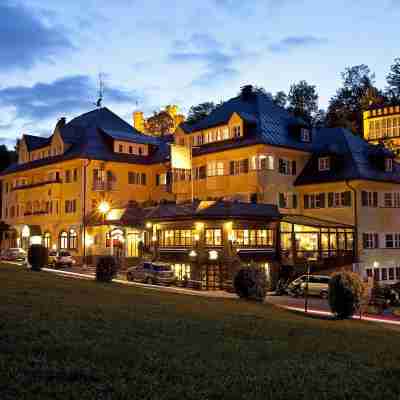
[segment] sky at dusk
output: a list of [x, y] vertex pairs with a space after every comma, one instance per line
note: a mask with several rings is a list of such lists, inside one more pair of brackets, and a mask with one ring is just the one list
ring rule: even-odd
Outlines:
[[0, 0], [0, 142], [11, 147], [22, 133], [50, 136], [58, 118], [65, 116], [69, 119], [93, 108], [97, 97], [97, 77], [100, 71], [105, 75], [104, 104], [129, 122], [133, 111], [138, 108], [148, 114], [168, 104], [178, 104], [184, 113], [192, 105], [205, 101], [221, 101], [236, 95], [241, 85], [251, 83], [260, 86], [273, 93], [279, 90], [288, 91], [291, 84], [303, 79], [317, 86], [321, 108], [325, 108], [341, 82], [340, 73], [348, 66], [365, 63], [376, 73], [376, 86], [384, 88], [386, 76], [395, 57], [400, 57], [399, 41], [400, 25], [400, 0], [354, 0], [350, 1], [286, 0], [206, 0], [199, 1], [79, 0], [28, 0], [22, 1]]

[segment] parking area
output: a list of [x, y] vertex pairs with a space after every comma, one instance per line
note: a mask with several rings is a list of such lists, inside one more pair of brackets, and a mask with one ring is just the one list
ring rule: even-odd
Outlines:
[[[285, 295], [286, 296], [282, 296], [268, 295], [267, 298], [267, 302], [277, 305], [287, 307], [304, 308], [305, 301], [304, 297], [293, 297]], [[329, 312], [330, 310], [329, 305], [327, 300], [314, 296], [308, 296], [308, 306], [310, 309]]]

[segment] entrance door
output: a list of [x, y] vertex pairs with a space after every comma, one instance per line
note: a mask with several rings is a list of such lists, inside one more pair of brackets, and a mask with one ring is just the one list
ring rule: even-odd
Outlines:
[[128, 257], [139, 257], [139, 250], [140, 234], [138, 233], [131, 233], [127, 235]]
[[223, 276], [222, 271], [220, 265], [214, 264], [209, 264], [211, 265], [206, 265], [203, 267], [202, 274], [202, 288], [208, 290], [219, 290], [222, 288], [222, 284]]

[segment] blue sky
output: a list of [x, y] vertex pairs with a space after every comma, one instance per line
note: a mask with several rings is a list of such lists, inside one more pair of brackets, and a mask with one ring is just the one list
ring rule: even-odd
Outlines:
[[287, 91], [292, 83], [304, 79], [317, 86], [320, 97], [320, 107], [324, 109], [340, 83], [340, 73], [348, 66], [365, 63], [376, 73], [378, 87], [385, 87], [385, 78], [395, 57], [400, 57], [399, 44], [400, 0], [345, 0], [330, 1], [304, 0], [171, 0], [167, 2], [158, 0], [68, 0], [0, 0], [0, 142], [12, 146], [22, 133], [50, 135], [57, 119], [63, 116], [70, 118], [93, 108], [97, 93], [97, 76], [100, 71], [104, 74], [105, 88], [104, 104], [130, 122], [133, 110], [138, 108], [148, 113], [172, 103], [178, 104], [185, 113], [191, 105], [210, 100], [217, 102], [235, 95], [242, 84], [251, 83], [265, 87], [269, 92]]

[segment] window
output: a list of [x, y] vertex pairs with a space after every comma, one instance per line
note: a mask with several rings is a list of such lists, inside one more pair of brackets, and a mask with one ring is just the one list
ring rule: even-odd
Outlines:
[[279, 159], [279, 173], [285, 175], [296, 175], [296, 161], [286, 160], [288, 159]]
[[235, 126], [233, 126], [232, 129], [232, 137], [236, 138], [241, 136], [241, 126], [239, 125]]
[[376, 192], [361, 191], [361, 198], [362, 206], [369, 207], [378, 207], [378, 193]]
[[394, 272], [394, 268], [392, 267], [388, 268], [389, 281], [390, 280], [394, 280], [395, 278]]
[[206, 246], [221, 246], [222, 244], [222, 230], [220, 229], [206, 229], [205, 234], [205, 242]]
[[77, 182], [78, 178], [78, 170], [75, 168], [73, 171], [73, 181], [76, 182]]
[[391, 233], [385, 235], [385, 247], [388, 248], [400, 248], [400, 233]]
[[68, 249], [68, 233], [64, 231], [60, 233], [60, 249]]
[[69, 249], [77, 249], [78, 247], [78, 240], [77, 233], [75, 230], [71, 229], [69, 232]]
[[146, 185], [146, 175], [147, 174], [143, 173], [141, 175], [141, 185]]
[[141, 155], [142, 155], [143, 151], [142, 147], [139, 147], [138, 150], [138, 154]]
[[75, 213], [76, 211], [76, 201], [75, 199], [73, 200], [66, 200], [65, 203], [65, 213]]
[[274, 168], [274, 157], [271, 155], [256, 155], [251, 158], [251, 169], [254, 170], [273, 170]]
[[381, 268], [381, 279], [382, 281], [386, 281], [387, 279], [387, 268]]
[[325, 193], [322, 193], [318, 194], [304, 195], [304, 208], [306, 209], [310, 209], [325, 208]]
[[129, 146], [129, 154], [132, 154], [133, 152], [133, 147], [131, 146]]
[[311, 140], [310, 130], [305, 128], [301, 128], [300, 135], [302, 143], [303, 142], [310, 142]]
[[175, 277], [179, 280], [183, 281], [192, 279], [191, 278], [191, 265], [187, 264], [171, 264], [171, 268], [174, 273]]
[[238, 175], [244, 173], [248, 173], [249, 169], [249, 160], [247, 159], [241, 159], [243, 160], [230, 161], [230, 175]]
[[379, 247], [379, 237], [377, 233], [364, 233], [363, 236], [363, 247], [366, 249], [374, 249]]
[[235, 229], [232, 231], [233, 237], [233, 243], [239, 246], [264, 246], [273, 247], [273, 231], [270, 229]]
[[51, 246], [51, 234], [48, 232], [47, 231], [44, 235], [44, 241], [43, 239], [44, 248], [45, 246], [48, 250]]
[[400, 192], [386, 192], [388, 193], [384, 193], [384, 207], [395, 208], [399, 208], [400, 206]]
[[389, 158], [385, 158], [385, 171], [388, 172], [392, 172], [393, 170], [393, 159]]
[[160, 245], [165, 247], [172, 246], [182, 246], [187, 247], [192, 246], [193, 234], [192, 230], [186, 229], [179, 229], [175, 230], [166, 230], [160, 232]]
[[351, 207], [352, 202], [352, 198], [350, 190], [345, 192], [329, 192], [328, 195], [328, 207], [330, 208], [347, 207]]
[[297, 208], [297, 195], [293, 193], [279, 193], [278, 196], [278, 204], [279, 208], [293, 209]]
[[70, 183], [71, 181], [71, 172], [70, 170], [66, 170], [65, 173], [65, 181], [66, 183]]
[[318, 158], [318, 167], [319, 171], [329, 171], [330, 169], [330, 158], [328, 157], [322, 157]]
[[121, 144], [119, 144], [119, 152], [122, 153], [124, 152], [124, 146]]
[[212, 161], [207, 163], [207, 176], [211, 177], [212, 176], [223, 176], [224, 174], [224, 165], [223, 161]]
[[138, 175], [134, 172], [128, 172], [128, 183], [131, 184], [136, 184], [136, 175]]

